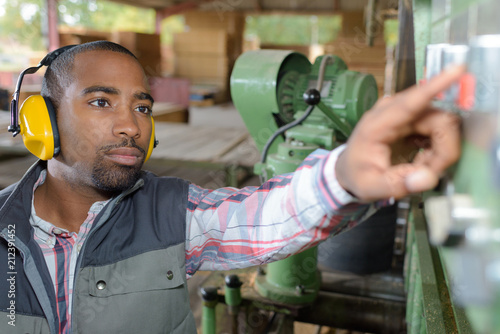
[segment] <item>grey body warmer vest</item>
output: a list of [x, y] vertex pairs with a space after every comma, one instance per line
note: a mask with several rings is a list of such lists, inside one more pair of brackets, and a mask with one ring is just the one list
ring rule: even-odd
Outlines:
[[[77, 264], [72, 303], [72, 333], [149, 333], [196, 333], [195, 322], [190, 310], [185, 271], [185, 225], [188, 191], [188, 182], [174, 178], [161, 178], [145, 171], [135, 186], [110, 201], [97, 217], [81, 252]], [[56, 309], [56, 299], [50, 276], [40, 249], [32, 237], [33, 233], [29, 220], [33, 184], [44, 166], [44, 162], [38, 162], [26, 174], [20, 182], [0, 191], [0, 290], [0, 333], [44, 333], [57, 334], [59, 321]]]

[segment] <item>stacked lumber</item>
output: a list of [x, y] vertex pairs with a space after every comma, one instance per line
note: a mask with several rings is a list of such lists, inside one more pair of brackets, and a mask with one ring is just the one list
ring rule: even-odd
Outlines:
[[190, 30], [174, 35], [175, 75], [179, 77], [187, 78], [191, 81], [190, 104], [198, 106], [206, 106], [227, 101], [229, 97], [229, 78], [235, 61], [242, 51], [244, 21], [244, 17], [241, 13], [233, 12], [219, 12], [194, 11], [185, 13], [185, 25]]

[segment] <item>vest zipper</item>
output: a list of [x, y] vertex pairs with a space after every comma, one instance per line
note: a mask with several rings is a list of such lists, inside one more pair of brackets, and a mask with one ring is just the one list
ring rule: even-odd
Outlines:
[[[111, 200], [108, 204], [105, 209], [106, 210], [100, 218], [95, 224], [92, 228], [84, 242], [80, 251], [77, 258], [77, 262], [75, 267], [75, 271], [73, 285], [73, 290], [71, 306], [71, 319], [74, 315], [74, 298], [76, 290], [76, 285], [78, 274], [83, 256], [86, 246], [87, 242], [99, 227], [103, 225], [106, 220], [111, 216], [112, 211], [121, 201], [125, 196], [133, 192], [144, 185], [144, 181], [140, 178], [133, 187], [122, 193], [115, 198]], [[73, 327], [74, 322], [72, 318], [71, 323], [71, 327]], [[74, 330], [71, 328], [71, 332]]]

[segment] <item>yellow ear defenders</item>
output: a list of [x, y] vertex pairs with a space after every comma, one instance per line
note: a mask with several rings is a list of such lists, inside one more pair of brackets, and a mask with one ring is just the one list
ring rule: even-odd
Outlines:
[[[69, 45], [56, 50], [46, 55], [37, 66], [25, 69], [19, 76], [11, 104], [10, 108], [11, 114], [11, 123], [7, 130], [13, 133], [13, 137], [21, 133], [25, 145], [30, 152], [42, 160], [47, 160], [58, 154], [60, 150], [59, 135], [56, 122], [55, 111], [50, 100], [39, 95], [29, 97], [23, 104], [20, 113], [18, 109], [20, 89], [25, 74], [31, 74], [35, 73], [43, 66], [49, 66], [55, 58], [65, 51], [75, 46]], [[21, 122], [19, 125], [19, 118]]]
[[[55, 110], [50, 100], [40, 95], [30, 96], [18, 110], [20, 90], [23, 78], [25, 74], [32, 74], [36, 72], [43, 66], [50, 66], [53, 60], [65, 51], [74, 47], [76, 45], [69, 45], [58, 49], [46, 55], [37, 66], [25, 69], [19, 76], [16, 87], [10, 107], [11, 117], [11, 124], [7, 129], [15, 135], [21, 134], [25, 146], [30, 152], [42, 160], [48, 160], [60, 153], [60, 148], [59, 133], [57, 127]], [[152, 126], [152, 132], [147, 154], [144, 161], [147, 161], [151, 155], [153, 148], [157, 146], [158, 142], [155, 137], [154, 119], [151, 116]]]
[[145, 158], [144, 162], [146, 162], [150, 157], [154, 148], [158, 145], [159, 141], [156, 139], [155, 132], [155, 126], [153, 117], [151, 116], [152, 127], [152, 131], [148, 148], [148, 151]]
[[42, 160], [48, 160], [57, 155], [60, 151], [60, 144], [55, 112], [52, 104], [49, 99], [45, 98], [40, 95], [34, 95], [26, 99], [21, 108], [20, 113], [20, 132], [22, 136], [24, 144], [30, 152]]

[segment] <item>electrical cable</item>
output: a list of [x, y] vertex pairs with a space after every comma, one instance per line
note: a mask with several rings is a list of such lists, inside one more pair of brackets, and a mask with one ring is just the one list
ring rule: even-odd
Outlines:
[[327, 62], [332, 59], [333, 61], [333, 57], [330, 55], [325, 55], [322, 59], [321, 63], [320, 64], [319, 74], [317, 83], [316, 88], [320, 93], [323, 85], [325, 71]]
[[[310, 104], [303, 115], [298, 119], [277, 129], [273, 134], [267, 141], [263, 149], [261, 156], [261, 164], [264, 165], [266, 161], [269, 149], [274, 141], [278, 136], [282, 134], [286, 131], [302, 123], [312, 112], [316, 104], [319, 103], [319, 99], [315, 104]], [[323, 84], [325, 71], [328, 60], [333, 59], [331, 55], [325, 55], [321, 61], [316, 89], [317, 92], [321, 92]], [[263, 167], [262, 173], [259, 177], [262, 184], [267, 180], [267, 171]], [[320, 95], [318, 95], [318, 96], [320, 100]]]

